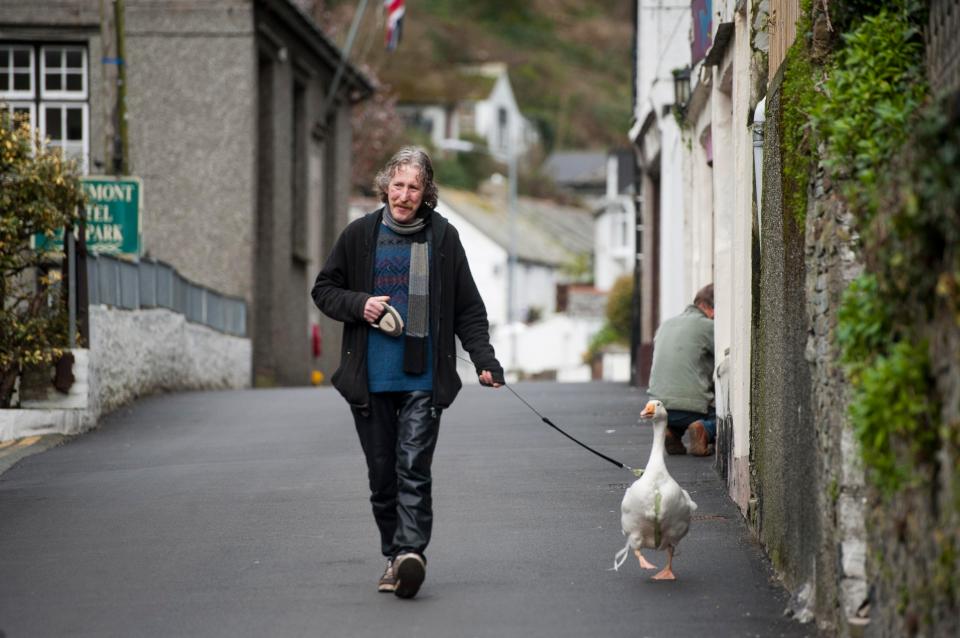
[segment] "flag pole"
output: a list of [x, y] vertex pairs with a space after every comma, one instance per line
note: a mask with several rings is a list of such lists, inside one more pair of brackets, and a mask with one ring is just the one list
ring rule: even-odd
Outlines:
[[320, 112], [319, 122], [325, 129], [329, 110], [334, 100], [354, 42], [359, 25], [369, 0], [361, 0], [358, 8], [353, 18], [347, 37], [338, 67], [337, 68], [329, 91], [326, 96]]

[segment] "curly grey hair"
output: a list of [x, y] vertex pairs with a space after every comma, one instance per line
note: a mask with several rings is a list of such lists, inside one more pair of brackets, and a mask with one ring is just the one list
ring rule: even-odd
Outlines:
[[412, 146], [407, 146], [400, 149], [377, 174], [374, 180], [374, 188], [381, 202], [385, 203], [389, 200], [387, 195], [389, 182], [401, 166], [410, 166], [416, 168], [419, 172], [423, 190], [423, 198], [422, 203], [430, 208], [436, 208], [438, 197], [438, 190], [434, 180], [434, 171], [430, 157], [422, 147]]

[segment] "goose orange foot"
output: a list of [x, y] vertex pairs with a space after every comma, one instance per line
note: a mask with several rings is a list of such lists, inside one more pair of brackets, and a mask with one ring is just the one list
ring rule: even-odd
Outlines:
[[667, 551], [668, 555], [668, 563], [666, 567], [651, 578], [654, 580], [675, 580], [676, 578], [672, 570], [672, 565], [673, 551], [672, 547], [668, 547]]
[[640, 550], [635, 550], [634, 552], [637, 558], [638, 558], [639, 564], [642, 569], [656, 569], [656, 566], [645, 559]]

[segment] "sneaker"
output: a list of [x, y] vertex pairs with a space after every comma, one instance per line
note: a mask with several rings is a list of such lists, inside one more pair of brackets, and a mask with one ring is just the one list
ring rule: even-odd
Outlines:
[[401, 598], [413, 598], [419, 590], [425, 578], [425, 562], [422, 556], [415, 553], [405, 553], [398, 556], [394, 563], [394, 572], [396, 579], [395, 595]]
[[666, 429], [665, 448], [669, 455], [684, 455], [688, 452], [681, 440], [673, 434], [672, 430]]
[[690, 438], [690, 446], [689, 453], [695, 456], [708, 456], [712, 454], [712, 447], [708, 441], [708, 435], [702, 421], [697, 421], [690, 425], [687, 431]]
[[395, 592], [397, 584], [394, 568], [394, 561], [391, 557], [387, 562], [386, 568], [378, 583], [378, 592], [389, 593]]

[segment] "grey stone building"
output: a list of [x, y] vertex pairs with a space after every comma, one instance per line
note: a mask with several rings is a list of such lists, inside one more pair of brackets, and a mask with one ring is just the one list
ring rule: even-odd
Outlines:
[[[130, 174], [142, 178], [141, 255], [168, 262], [189, 280], [247, 301], [247, 334], [253, 339], [253, 382], [265, 385], [309, 384], [311, 369], [331, 372], [336, 347], [317, 356], [310, 339], [316, 324], [328, 345], [339, 343], [338, 325], [325, 320], [311, 306], [308, 288], [338, 232], [347, 222], [351, 149], [350, 114], [353, 105], [373, 93], [372, 84], [348, 64], [326, 114], [322, 111], [342, 54], [318, 26], [289, 0], [4, 0], [0, 2], [0, 101], [8, 109], [27, 114], [43, 134], [81, 162], [86, 174]], [[122, 68], [126, 82], [117, 82]]]

